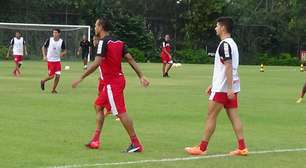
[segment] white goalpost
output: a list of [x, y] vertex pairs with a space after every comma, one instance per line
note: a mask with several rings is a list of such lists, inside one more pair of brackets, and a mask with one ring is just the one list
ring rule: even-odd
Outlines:
[[[10, 39], [14, 37], [16, 31], [20, 31], [26, 42], [29, 49], [30, 58], [35, 59], [40, 58], [41, 54], [41, 48], [43, 44], [46, 39], [52, 36], [51, 31], [52, 29], [57, 28], [61, 30], [61, 37], [66, 43], [66, 47], [68, 51], [68, 59], [73, 60], [76, 58], [76, 52], [79, 47], [79, 44], [82, 39], [82, 35], [87, 35], [88, 40], [91, 41], [91, 29], [89, 25], [69, 25], [47, 24], [40, 24], [18, 23], [12, 23], [0, 22], [0, 45], [5, 46], [9, 44]], [[88, 54], [88, 62], [90, 59], [90, 54]]]

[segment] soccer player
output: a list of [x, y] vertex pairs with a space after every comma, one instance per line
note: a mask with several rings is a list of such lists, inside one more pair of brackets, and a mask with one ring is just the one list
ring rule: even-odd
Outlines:
[[65, 45], [65, 42], [60, 37], [61, 32], [60, 29], [53, 29], [52, 31], [52, 35], [53, 36], [48, 39], [47, 39], [42, 48], [43, 58], [47, 62], [48, 66], [48, 77], [44, 78], [40, 83], [42, 91], [43, 90], [45, 90], [45, 82], [46, 82], [54, 78], [55, 78], [54, 81], [51, 93], [55, 94], [57, 93], [56, 88], [59, 82], [61, 73], [61, 57], [65, 57], [64, 56], [67, 52]]
[[306, 81], [301, 91], [300, 96], [296, 102], [297, 103], [301, 103], [303, 100], [304, 96], [306, 92]]
[[24, 55], [27, 55], [27, 50], [25, 41], [21, 35], [21, 34], [18, 30], [15, 34], [15, 37], [11, 39], [7, 55], [7, 57], [8, 59], [11, 52], [12, 51], [14, 59], [15, 67], [13, 71], [13, 75], [15, 76], [19, 76], [21, 75], [21, 71], [20, 71]]
[[218, 17], [215, 30], [221, 41], [216, 51], [215, 57], [213, 78], [212, 82], [212, 86], [209, 86], [206, 90], [207, 94], [209, 94], [208, 111], [206, 118], [205, 128], [203, 137], [199, 145], [195, 147], [186, 147], [185, 149], [189, 154], [194, 155], [202, 155], [207, 153], [207, 148], [209, 141], [215, 130], [217, 117], [220, 111], [225, 107], [228, 117], [232, 124], [238, 143], [238, 148], [234, 151], [230, 152], [230, 155], [235, 155], [246, 156], [248, 153], [248, 151], [245, 144], [243, 132], [243, 127], [238, 114], [238, 101], [237, 97], [240, 90], [240, 82], [238, 74], [239, 56], [238, 48], [235, 42], [231, 37], [231, 33], [233, 28], [233, 20], [229, 17]]
[[168, 35], [165, 35], [164, 40], [162, 43], [162, 47], [161, 45], [162, 50], [160, 55], [161, 57], [163, 66], [162, 67], [162, 71], [163, 77], [169, 77], [168, 73], [171, 68], [173, 64], [172, 57], [170, 53], [171, 52], [170, 35], [166, 34]]
[[80, 55], [80, 51], [82, 54], [82, 58], [84, 66], [84, 69], [87, 69], [88, 57], [88, 56], [90, 49], [91, 44], [90, 43], [88, 40], [86, 35], [83, 35], [82, 41], [80, 42], [80, 46], [78, 50], [77, 55]]
[[127, 114], [125, 104], [124, 97], [125, 79], [122, 71], [121, 62], [124, 57], [136, 73], [139, 78], [141, 85], [145, 87], [149, 86], [149, 81], [146, 79], [135, 61], [131, 55], [127, 50], [125, 43], [115, 38], [109, 34], [111, 27], [110, 22], [105, 18], [98, 18], [95, 24], [95, 32], [100, 38], [95, 59], [88, 69], [84, 73], [80, 78], [72, 83], [72, 87], [75, 88], [83, 80], [89, 75], [95, 71], [100, 66], [100, 73], [103, 80], [104, 85], [102, 91], [96, 99], [94, 107], [96, 111], [96, 130], [90, 142], [86, 146], [92, 149], [98, 149], [100, 145], [100, 136], [104, 121], [104, 116], [103, 109], [109, 106], [113, 114], [120, 118], [120, 120], [124, 127], [130, 137], [131, 143], [125, 152], [143, 152], [143, 147], [138, 138], [134, 129], [133, 123], [131, 119]]

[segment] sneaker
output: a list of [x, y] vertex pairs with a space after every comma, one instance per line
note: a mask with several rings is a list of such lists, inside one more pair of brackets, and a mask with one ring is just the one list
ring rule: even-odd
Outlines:
[[246, 148], [242, 150], [238, 149], [234, 150], [236, 151], [231, 151], [230, 154], [232, 156], [247, 156], [248, 154], [248, 149]]
[[199, 146], [195, 146], [197, 147], [186, 147], [185, 150], [188, 154], [193, 155], [205, 155], [208, 153], [206, 151], [202, 151]]
[[303, 100], [303, 98], [299, 98], [296, 102], [297, 103], [301, 103]]
[[41, 90], [43, 90], [44, 92], [45, 88], [45, 84], [41, 79], [40, 84]]
[[99, 141], [92, 141], [84, 146], [88, 147], [86, 148], [95, 149], [99, 149], [100, 143]]
[[141, 152], [143, 152], [143, 147], [141, 145], [137, 146], [134, 144], [132, 144], [126, 149], [126, 153]]

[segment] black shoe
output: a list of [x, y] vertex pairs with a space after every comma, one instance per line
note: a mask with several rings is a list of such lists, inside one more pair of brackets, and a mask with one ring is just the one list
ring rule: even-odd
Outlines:
[[132, 144], [126, 149], [126, 153], [140, 152], [144, 151], [143, 150], [142, 146], [137, 146], [133, 144]]
[[168, 71], [165, 75], [165, 77], [169, 78], [171, 76], [168, 75]]
[[40, 84], [41, 90], [43, 90], [44, 92], [45, 88], [45, 84], [41, 79]]

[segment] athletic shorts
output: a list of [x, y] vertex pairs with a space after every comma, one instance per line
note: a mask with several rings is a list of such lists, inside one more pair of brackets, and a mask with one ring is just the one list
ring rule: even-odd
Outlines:
[[104, 85], [102, 90], [99, 94], [95, 101], [95, 105], [101, 106], [106, 108], [110, 107], [110, 109], [113, 115], [116, 115], [127, 112], [126, 111], [125, 103], [124, 98], [125, 79], [124, 76], [121, 76], [114, 79], [106, 81], [104, 81]]
[[12, 56], [14, 57], [14, 62], [17, 64], [22, 64], [23, 58], [23, 56], [21, 55], [16, 55]]
[[167, 64], [172, 64], [173, 62], [170, 56], [166, 55], [161, 54], [163, 55], [161, 55], [162, 63]]
[[89, 52], [82, 52], [82, 59], [87, 59], [88, 57]]
[[[98, 96], [102, 93], [104, 86], [104, 81], [101, 79], [99, 79], [98, 88]], [[111, 110], [111, 108], [109, 104], [107, 104], [105, 108], [106, 108], [109, 113]]]
[[60, 75], [61, 73], [61, 63], [59, 62], [48, 62], [48, 75], [50, 76], [54, 76], [55, 74]]
[[209, 98], [209, 100], [219, 103], [225, 106], [224, 107], [224, 108], [229, 109], [234, 108], [238, 108], [238, 93], [235, 93], [235, 97], [232, 100], [228, 99], [227, 93], [223, 92], [212, 92]]

